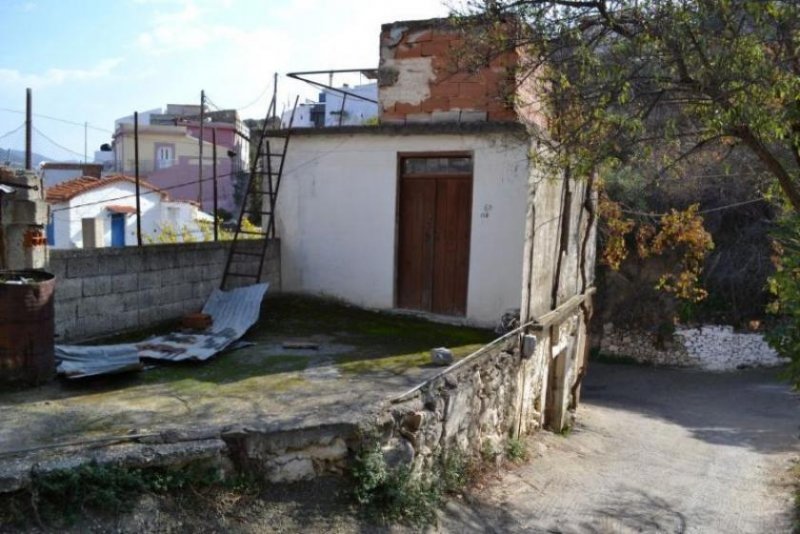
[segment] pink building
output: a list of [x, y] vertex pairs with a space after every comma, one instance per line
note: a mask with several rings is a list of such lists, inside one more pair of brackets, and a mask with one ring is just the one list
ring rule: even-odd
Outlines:
[[[173, 198], [200, 202], [202, 211], [213, 212], [214, 170], [214, 147], [212, 141], [216, 130], [216, 180], [219, 208], [235, 215], [238, 211], [246, 182], [249, 154], [249, 129], [243, 124], [235, 110], [226, 110], [207, 113], [203, 126], [202, 180], [200, 170], [200, 107], [195, 105], [168, 105], [166, 111], [152, 110], [139, 115], [139, 172], [141, 176], [163, 190], [168, 191]], [[114, 171], [132, 175], [135, 169], [133, 116], [117, 120], [113, 137]]]

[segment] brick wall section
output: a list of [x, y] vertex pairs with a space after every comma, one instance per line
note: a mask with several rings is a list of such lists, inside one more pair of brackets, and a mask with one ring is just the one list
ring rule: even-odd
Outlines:
[[[135, 247], [68, 250], [50, 250], [50, 270], [56, 275], [55, 306], [57, 343], [70, 342], [149, 327], [165, 321], [178, 318], [187, 313], [199, 311], [212, 291], [219, 287], [230, 243], [205, 243], [150, 245], [140, 248]], [[272, 291], [280, 290], [280, 240], [269, 244], [262, 280], [270, 282]], [[258, 268], [258, 257], [253, 258], [236, 266], [235, 272], [256, 272]], [[246, 244], [245, 249], [259, 250], [264, 241], [255, 241]]]
[[[514, 85], [514, 67], [517, 61], [517, 52], [509, 52], [492, 60], [489, 66], [475, 73], [456, 72], [455, 56], [464, 45], [458, 30], [436, 21], [425, 27], [414, 21], [409, 25], [398, 23], [383, 25], [381, 35], [381, 74], [379, 78], [380, 121], [388, 123], [439, 121], [515, 121], [519, 118], [508, 96]], [[428, 87], [420, 93], [411, 88], [427, 82]], [[424, 80], [429, 70], [433, 79]], [[395, 91], [386, 89], [396, 85], [409, 87], [395, 87]]]

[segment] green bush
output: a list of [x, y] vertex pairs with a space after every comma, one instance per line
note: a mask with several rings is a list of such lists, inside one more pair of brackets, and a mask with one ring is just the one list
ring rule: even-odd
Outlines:
[[792, 214], [784, 217], [773, 234], [775, 251], [773, 258], [776, 270], [768, 281], [768, 288], [773, 298], [768, 310], [778, 316], [777, 322], [768, 331], [766, 336], [767, 340], [779, 354], [791, 359], [787, 373], [795, 388], [800, 388], [800, 215]]
[[447, 493], [457, 493], [462, 491], [469, 483], [475, 470], [474, 462], [465, 453], [459, 449], [453, 448], [446, 453], [440, 460], [441, 472], [440, 480], [442, 485], [442, 490]]
[[375, 442], [365, 447], [357, 456], [352, 473], [355, 483], [355, 498], [370, 517], [384, 523], [401, 522], [417, 526], [430, 524], [436, 519], [436, 512], [441, 502], [441, 488], [434, 478], [413, 476], [409, 468], [403, 466], [393, 469], [387, 468], [379, 443]]
[[[140, 495], [147, 492], [163, 494], [188, 488], [207, 487], [221, 482], [217, 470], [205, 464], [190, 464], [179, 469], [157, 468], [146, 469], [130, 468], [113, 465], [100, 465], [92, 463], [73, 469], [59, 470], [36, 477], [33, 481], [29, 503], [43, 522], [57, 526], [72, 525], [83, 513], [118, 514], [131, 510]], [[0, 509], [0, 515], [19, 516], [12, 508], [21, 509], [23, 500], [11, 504], [5, 515]]]
[[506, 445], [506, 457], [513, 462], [523, 462], [528, 460], [529, 455], [527, 445], [523, 439], [517, 438], [511, 438]]

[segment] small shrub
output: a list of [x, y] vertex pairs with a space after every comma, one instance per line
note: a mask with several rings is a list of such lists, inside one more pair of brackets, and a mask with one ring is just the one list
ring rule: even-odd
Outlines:
[[[367, 515], [384, 523], [399, 522], [421, 527], [432, 523], [442, 502], [443, 495], [460, 493], [472, 482], [480, 476], [485, 465], [497, 466], [496, 459], [503, 451], [497, 451], [491, 440], [484, 440], [480, 453], [472, 456], [457, 448], [452, 448], [442, 452], [435, 458], [432, 473], [428, 476], [414, 476], [407, 466], [391, 469], [386, 464], [377, 438], [372, 438], [362, 449], [355, 459], [352, 475], [355, 483], [354, 496]], [[505, 454], [515, 461], [527, 460], [528, 452], [525, 443], [520, 440], [511, 440]]]
[[527, 445], [524, 440], [517, 438], [510, 438], [506, 446], [506, 456], [510, 461], [520, 463], [528, 460], [529, 456]]
[[447, 493], [457, 493], [463, 490], [471, 480], [473, 471], [471, 463], [465, 453], [459, 449], [454, 448], [446, 453], [440, 460], [441, 470], [441, 476], [439, 477], [442, 483], [442, 490]]
[[441, 502], [441, 489], [435, 481], [428, 478], [414, 477], [409, 469], [404, 466], [390, 470], [386, 465], [379, 443], [376, 441], [365, 447], [357, 456], [352, 473], [355, 483], [354, 495], [356, 499], [370, 517], [384, 523], [401, 522], [417, 526], [422, 526], [432, 523], [436, 517], [436, 512]]
[[488, 463], [493, 463], [498, 455], [498, 452], [495, 448], [493, 444], [490, 440], [484, 440], [481, 447], [481, 458], [483, 462]]
[[363, 505], [369, 504], [375, 500], [376, 496], [380, 489], [386, 482], [388, 475], [388, 470], [379, 443], [376, 441], [363, 449], [356, 458], [352, 472], [352, 475], [356, 484], [354, 492], [357, 502]]

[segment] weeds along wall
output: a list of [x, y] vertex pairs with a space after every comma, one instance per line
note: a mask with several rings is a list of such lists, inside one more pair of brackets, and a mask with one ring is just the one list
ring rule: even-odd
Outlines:
[[[199, 243], [164, 244], [136, 247], [60, 250], [50, 250], [50, 271], [56, 275], [55, 304], [55, 325], [58, 342], [73, 341], [104, 336], [151, 327], [163, 322], [176, 319], [187, 313], [199, 311], [212, 291], [219, 287], [230, 242], [205, 242]], [[280, 240], [275, 240], [268, 245], [261, 281], [269, 282], [271, 292], [280, 290]], [[255, 256], [248, 256], [248, 260], [236, 263], [235, 272], [257, 272], [259, 259]], [[241, 248], [259, 252], [264, 241], [254, 240]]]

